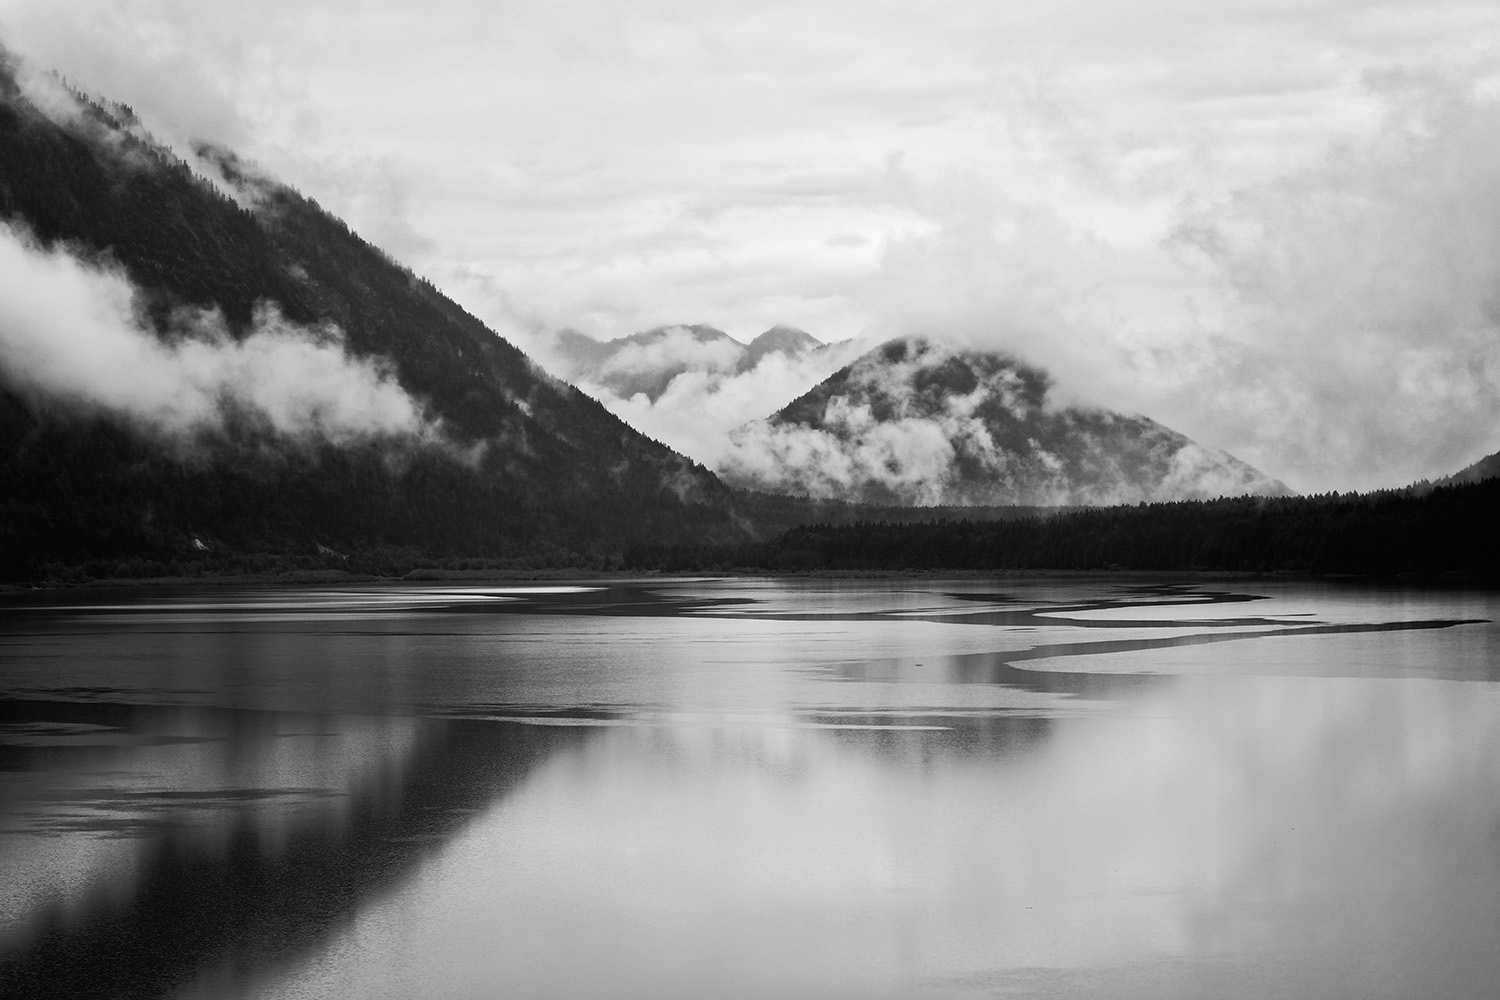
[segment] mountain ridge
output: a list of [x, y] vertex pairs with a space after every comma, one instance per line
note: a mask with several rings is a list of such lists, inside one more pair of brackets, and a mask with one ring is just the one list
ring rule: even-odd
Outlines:
[[811, 496], [843, 495], [870, 503], [1002, 505], [1093, 505], [1201, 498], [1242, 493], [1287, 494], [1287, 487], [1225, 453], [1212, 451], [1147, 418], [1076, 406], [1057, 406], [1050, 396], [1053, 381], [1045, 372], [1000, 354], [948, 348], [922, 338], [899, 338], [876, 347], [763, 421], [754, 422], [734, 432], [734, 449], [718, 469], [727, 482], [742, 487]]
[[766, 355], [780, 353], [792, 357], [827, 346], [826, 344], [800, 328], [784, 324], [777, 324], [753, 338], [747, 346], [748, 352], [744, 369], [754, 369]]

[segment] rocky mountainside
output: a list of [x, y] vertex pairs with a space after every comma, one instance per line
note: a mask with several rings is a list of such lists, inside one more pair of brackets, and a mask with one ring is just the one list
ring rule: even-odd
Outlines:
[[734, 435], [734, 450], [719, 470], [728, 482], [767, 491], [816, 497], [843, 497], [856, 502], [925, 505], [1097, 505], [1254, 494], [1285, 495], [1288, 488], [1225, 452], [1208, 449], [1149, 419], [1054, 402], [1047, 374], [1003, 355], [951, 349], [917, 339], [891, 341], [866, 354], [767, 419], [740, 428]]
[[152, 140], [130, 108], [74, 94], [59, 82], [23, 73], [0, 51], [0, 251], [6, 255], [0, 309], [0, 545], [6, 577], [35, 575], [49, 566], [108, 560], [168, 567], [214, 553], [401, 551], [509, 555], [564, 549], [608, 554], [634, 538], [674, 539], [687, 531], [736, 534], [731, 495], [710, 472], [633, 430], [585, 394], [545, 374], [515, 347], [299, 193], [255, 172], [226, 151], [201, 147], [189, 163]]
[[603, 343], [571, 329], [557, 334], [549, 360], [561, 376], [584, 385], [600, 387], [625, 400], [642, 393], [652, 401], [658, 400], [675, 378], [690, 371], [715, 375], [730, 375], [752, 370], [769, 355], [778, 353], [795, 358], [824, 346], [821, 341], [796, 328], [780, 324], [760, 334], [746, 346], [715, 327], [704, 325], [662, 326]]

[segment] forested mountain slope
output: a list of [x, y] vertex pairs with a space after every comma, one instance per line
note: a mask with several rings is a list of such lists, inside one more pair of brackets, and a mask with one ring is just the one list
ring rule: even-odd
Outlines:
[[1452, 485], [1464, 483], [1475, 483], [1500, 476], [1500, 451], [1491, 454], [1452, 474], [1436, 481], [1433, 485], [1437, 486]]
[[[409, 548], [438, 553], [521, 554], [559, 547], [608, 552], [630, 539], [679, 537], [685, 531], [736, 538], [728, 491], [706, 470], [635, 431], [584, 394], [542, 372], [512, 345], [296, 191], [248, 171], [228, 152], [204, 148], [191, 167], [148, 137], [130, 109], [85, 98], [50, 80], [45, 102], [20, 81], [14, 60], [0, 54], [0, 214], [16, 284], [32, 266], [43, 276], [65, 273], [86, 287], [129, 288], [131, 300], [122, 323], [155, 340], [143, 344], [112, 328], [110, 344], [162, 362], [144, 375], [165, 380], [158, 398], [119, 403], [123, 389], [76, 376], [69, 366], [94, 360], [61, 344], [73, 327], [48, 328], [48, 302], [18, 293], [0, 321], [0, 550], [8, 577], [34, 575], [47, 565], [105, 559], [181, 562], [208, 551], [267, 552]], [[375, 411], [368, 431], [347, 419], [332, 433], [333, 417], [366, 412], [339, 395], [304, 406], [306, 420], [292, 428], [275, 408], [297, 405], [268, 394], [292, 358], [319, 358], [360, 391], [405, 399], [415, 415], [394, 432]], [[166, 426], [154, 414], [174, 408], [173, 394], [204, 391], [218, 400], [192, 422]], [[205, 364], [221, 379], [235, 379], [203, 389]]]

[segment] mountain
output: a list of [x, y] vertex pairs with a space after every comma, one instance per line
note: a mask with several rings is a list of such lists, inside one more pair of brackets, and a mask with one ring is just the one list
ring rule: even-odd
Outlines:
[[839, 496], [858, 502], [930, 505], [1095, 505], [1250, 494], [1286, 495], [1288, 488], [1226, 453], [1210, 450], [1147, 418], [1058, 403], [1049, 394], [1053, 385], [1046, 373], [1000, 354], [948, 349], [922, 339], [893, 340], [864, 355], [770, 417], [736, 430], [733, 451], [719, 469], [726, 482], [765, 491], [823, 497]]
[[565, 361], [564, 368], [586, 370], [599, 364], [611, 354], [611, 345], [596, 340], [578, 331], [571, 329], [564, 329], [557, 334], [555, 340], [556, 353]]
[[567, 331], [559, 340], [559, 347], [570, 352], [562, 356], [562, 374], [571, 381], [582, 381], [607, 388], [616, 395], [627, 399], [642, 392], [652, 400], [659, 398], [673, 379], [687, 371], [731, 372], [739, 369], [747, 349], [722, 331], [708, 325], [677, 325], [659, 327], [607, 342], [599, 342], [573, 331]]
[[779, 324], [765, 331], [752, 340], [748, 347], [746, 359], [742, 367], [747, 370], [755, 367], [769, 354], [778, 353], [791, 357], [796, 357], [825, 346], [822, 342], [800, 329], [783, 324]]
[[1466, 483], [1475, 483], [1500, 476], [1500, 451], [1483, 458], [1451, 475], [1435, 481], [1432, 486], [1445, 486]]
[[825, 346], [813, 336], [791, 326], [778, 325], [757, 336], [747, 347], [719, 329], [705, 325], [677, 325], [659, 327], [602, 343], [574, 330], [563, 330], [554, 338], [550, 360], [566, 379], [605, 389], [624, 400], [641, 393], [654, 402], [662, 396], [672, 381], [684, 373], [699, 372], [710, 375], [731, 375], [752, 370], [768, 355], [779, 353], [793, 358]]
[[91, 572], [173, 570], [231, 554], [245, 566], [278, 553], [359, 552], [516, 557], [617, 552], [632, 537], [669, 541], [688, 532], [738, 534], [731, 494], [710, 472], [628, 427], [586, 394], [544, 373], [520, 351], [304, 196], [240, 162], [228, 151], [203, 146], [189, 162], [152, 140], [129, 107], [83, 97], [54, 80], [19, 74], [17, 62], [0, 52], [0, 296], [0, 574], [13, 580], [89, 563]]

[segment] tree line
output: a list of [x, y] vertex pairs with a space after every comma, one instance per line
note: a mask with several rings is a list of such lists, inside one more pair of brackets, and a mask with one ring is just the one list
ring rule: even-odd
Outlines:
[[938, 570], [1212, 571], [1333, 575], [1493, 578], [1500, 563], [1500, 534], [1494, 512], [1500, 509], [1500, 478], [1476, 483], [1408, 491], [1271, 498], [1248, 497], [1096, 508], [989, 521], [959, 517], [901, 523], [883, 520], [805, 524], [763, 541], [726, 545], [639, 544], [624, 552], [623, 566], [637, 570], [688, 571], [727, 569], [774, 572]]

